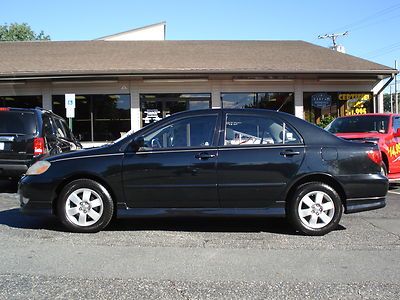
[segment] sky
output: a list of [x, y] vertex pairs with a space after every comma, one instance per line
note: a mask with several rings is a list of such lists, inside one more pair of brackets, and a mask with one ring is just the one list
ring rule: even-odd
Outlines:
[[398, 60], [400, 66], [400, 0], [387, 0], [383, 1], [371, 0], [247, 0], [120, 0], [34, 0], [0, 0], [0, 25], [27, 22], [36, 33], [43, 31], [56, 41], [73, 40], [88, 40], [164, 21], [167, 23], [167, 40], [302, 40], [328, 48], [331, 44], [331, 39], [318, 39], [319, 35], [348, 32], [347, 36], [337, 38], [339, 43], [345, 47], [347, 53], [394, 68], [394, 61]]

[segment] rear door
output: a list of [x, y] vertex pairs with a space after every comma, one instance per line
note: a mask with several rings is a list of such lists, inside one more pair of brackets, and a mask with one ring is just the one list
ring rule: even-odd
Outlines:
[[0, 110], [0, 162], [5, 163], [4, 160], [8, 163], [12, 161], [30, 160], [33, 156], [33, 138], [38, 134], [37, 129], [37, 119], [34, 111], [18, 110]]
[[225, 120], [224, 135], [218, 150], [218, 162], [219, 196], [222, 207], [237, 208], [249, 208], [272, 207], [280, 200], [288, 182], [296, 175], [303, 159], [305, 149], [301, 138], [296, 131], [282, 120], [262, 115], [239, 113], [225, 113]]

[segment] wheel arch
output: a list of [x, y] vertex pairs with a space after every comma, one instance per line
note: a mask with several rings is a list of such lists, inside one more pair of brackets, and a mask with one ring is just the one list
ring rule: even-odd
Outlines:
[[330, 186], [337, 192], [340, 197], [343, 206], [346, 207], [346, 194], [343, 187], [335, 178], [328, 174], [320, 173], [318, 174], [312, 174], [304, 176], [295, 181], [290, 187], [287, 192], [285, 196], [285, 205], [286, 213], [288, 215], [289, 203], [297, 188], [301, 185], [310, 182], [320, 182], [326, 184]]
[[87, 179], [95, 181], [99, 183], [109, 192], [111, 197], [114, 204], [114, 212], [116, 212], [116, 205], [117, 201], [116, 196], [113, 190], [109, 184], [108, 185], [107, 181], [100, 177], [90, 173], [79, 173], [68, 177], [63, 180], [56, 188], [54, 197], [52, 201], [52, 210], [54, 215], [57, 215], [57, 201], [58, 197], [65, 186], [71, 182], [75, 180], [82, 179]]
[[382, 159], [387, 169], [386, 171], [389, 172], [389, 160], [387, 154], [383, 151], [381, 151]]

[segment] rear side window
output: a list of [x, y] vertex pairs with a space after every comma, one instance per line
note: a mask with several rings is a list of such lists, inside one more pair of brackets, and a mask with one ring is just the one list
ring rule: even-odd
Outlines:
[[56, 126], [55, 125], [56, 131], [56, 133], [58, 137], [64, 137], [62, 138], [72, 139], [71, 133], [70, 133], [69, 129], [64, 121], [60, 119], [56, 118], [54, 119]]
[[393, 116], [393, 131], [396, 132], [399, 128], [400, 130], [400, 118], [399, 116], [395, 116], [394, 118]]
[[283, 121], [270, 118], [228, 114], [226, 121], [224, 145], [246, 146], [253, 145], [267, 145], [296, 144], [301, 143], [300, 137]]
[[0, 112], [0, 134], [35, 134], [37, 131], [37, 126], [35, 114], [32, 112], [8, 111]]

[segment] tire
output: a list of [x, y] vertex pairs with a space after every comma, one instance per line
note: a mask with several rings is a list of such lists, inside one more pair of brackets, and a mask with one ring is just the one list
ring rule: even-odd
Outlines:
[[388, 177], [388, 168], [386, 164], [387, 163], [382, 163], [381, 168], [381, 172], [384, 176]]
[[87, 179], [78, 179], [67, 184], [63, 189], [58, 198], [57, 207], [58, 217], [63, 225], [71, 232], [92, 233], [100, 231], [108, 225], [113, 216], [114, 208], [114, 203], [107, 189], [99, 183], [93, 180]]
[[311, 182], [298, 186], [292, 199], [288, 199], [289, 203], [289, 219], [295, 229], [306, 235], [316, 236], [323, 235], [337, 228], [343, 212], [342, 202], [339, 195], [333, 188], [326, 184], [319, 182]]

